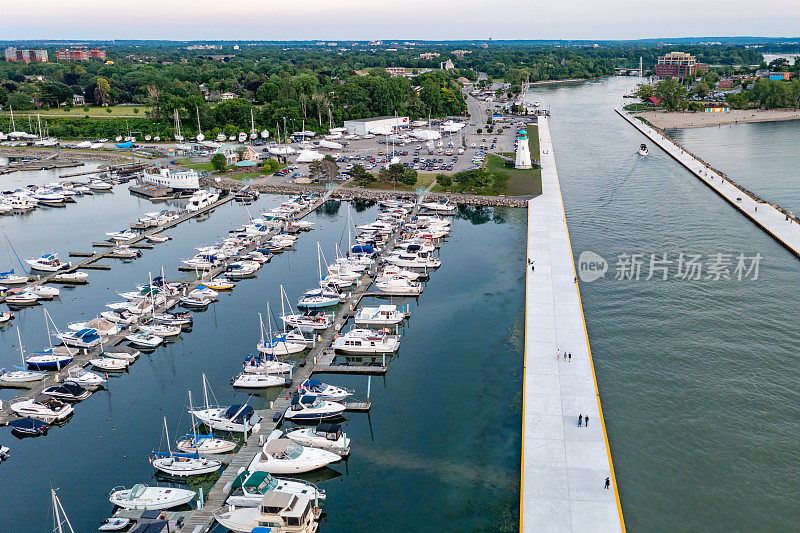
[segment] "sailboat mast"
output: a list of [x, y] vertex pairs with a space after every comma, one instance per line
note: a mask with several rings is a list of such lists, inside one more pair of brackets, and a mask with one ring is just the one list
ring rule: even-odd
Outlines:
[[43, 137], [42, 136], [42, 130], [40, 114], [37, 114], [37, 118], [39, 135], [40, 141]]
[[260, 312], [259, 314], [260, 329], [261, 335], [261, 339], [260, 343], [263, 344], [265, 340], [264, 335], [264, 331], [263, 318]]
[[201, 134], [202, 134], [201, 126], [200, 123], [199, 108], [200, 107], [196, 106], [197, 117], [198, 127], [198, 133]]
[[206, 408], [207, 410], [209, 407], [208, 397], [207, 390], [207, 386], [206, 377], [204, 373], [202, 374], [203, 386], [203, 390], [204, 400]]
[[164, 422], [164, 425], [166, 438], [168, 447], [168, 451], [170, 456], [172, 455], [170, 440], [170, 438], [167, 425], [166, 417], [163, 418]]
[[25, 366], [24, 351], [22, 345], [21, 336], [19, 328], [19, 326], [17, 326], [17, 330], [18, 340], [21, 358], [23, 368]]
[[16, 131], [16, 129], [13, 111], [13, 106], [9, 105], [11, 119], [12, 131]]

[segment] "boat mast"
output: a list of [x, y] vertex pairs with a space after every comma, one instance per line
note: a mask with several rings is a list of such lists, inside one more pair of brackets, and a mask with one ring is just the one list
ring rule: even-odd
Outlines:
[[16, 131], [15, 121], [14, 119], [13, 110], [13, 106], [9, 105], [11, 121], [12, 129], [12, 131]]
[[208, 397], [207, 392], [207, 388], [206, 377], [204, 373], [202, 374], [203, 386], [203, 392], [205, 405], [206, 409], [209, 409]]
[[40, 115], [41, 114], [37, 114], [38, 128], [39, 134], [39, 138], [41, 141], [43, 137], [42, 134], [42, 129]]
[[23, 369], [25, 366], [24, 352], [23, 350], [20, 331], [18, 325], [16, 329], [17, 329], [18, 340], [20, 351], [21, 358]]
[[165, 432], [168, 448], [168, 451], [171, 458], [172, 455], [171, 446], [170, 442], [170, 438], [167, 425], [166, 416], [162, 419], [164, 420], [164, 424]]
[[201, 135], [202, 135], [201, 125], [200, 124], [199, 108], [200, 107], [196, 106], [197, 117], [198, 127], [198, 134]]
[[264, 332], [263, 319], [261, 313], [259, 313], [259, 317], [261, 336], [261, 344], [264, 344], [265, 340], [264, 336]]
[[74, 533], [74, 530], [56, 494], [55, 489], [51, 488], [53, 510], [54, 526], [54, 532], [65, 533], [61, 523], [66, 522], [70, 532]]

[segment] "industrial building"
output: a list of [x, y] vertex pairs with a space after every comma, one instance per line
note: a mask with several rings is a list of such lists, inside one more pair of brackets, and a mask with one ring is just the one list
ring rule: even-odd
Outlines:
[[344, 121], [344, 126], [347, 130], [348, 134], [363, 135], [370, 133], [382, 134], [387, 135], [398, 129], [408, 127], [410, 123], [408, 116], [384, 116], [378, 117]]
[[48, 54], [47, 50], [36, 50], [18, 49], [14, 47], [9, 47], [5, 49], [5, 62], [23, 62], [27, 64], [34, 62], [48, 62]]

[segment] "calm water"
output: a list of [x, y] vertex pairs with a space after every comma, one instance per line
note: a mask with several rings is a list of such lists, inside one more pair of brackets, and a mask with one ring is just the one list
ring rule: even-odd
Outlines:
[[[420, 300], [410, 300], [412, 319], [403, 332], [403, 345], [386, 378], [372, 378], [372, 413], [349, 415], [344, 429], [353, 439], [351, 459], [311, 478], [328, 492], [324, 531], [492, 530], [517, 523], [520, 434], [524, 248], [527, 218], [523, 210], [468, 210], [455, 219], [451, 236], [440, 252], [444, 265], [431, 278]], [[201, 372], [205, 372], [220, 404], [245, 401], [247, 394], [232, 390], [228, 383], [239, 367], [243, 355], [252, 352], [259, 337], [257, 312], [264, 312], [268, 300], [279, 310], [281, 283], [292, 301], [315, 280], [317, 239], [331, 257], [335, 241], [346, 245], [346, 204], [329, 203], [310, 217], [318, 229], [301, 237], [296, 251], [277, 256], [254, 279], [243, 281], [233, 293], [225, 294], [208, 311], [195, 313], [194, 331], [140, 359], [127, 374], [111, 379], [108, 388], [77, 406], [75, 416], [62, 428], [53, 428], [45, 438], [19, 440], [2, 430], [0, 440], [12, 448], [12, 458], [0, 466], [0, 531], [51, 531], [48, 488], [54, 484], [77, 531], [92, 531], [112, 510], [106, 494], [113, 486], [155, 481], [146, 457], [162, 440], [162, 417], [166, 415], [173, 437], [187, 432], [186, 390], [201, 394]], [[59, 327], [95, 316], [121, 292], [163, 269], [174, 278], [180, 259], [191, 256], [195, 247], [225, 237], [228, 229], [242, 224], [243, 208], [231, 202], [203, 220], [193, 220], [168, 231], [174, 237], [130, 264], [111, 259], [112, 271], [90, 271], [90, 285], [63, 289], [61, 301], [46, 304]], [[39, 209], [25, 217], [0, 217], [0, 229], [6, 231], [22, 259], [53, 250], [65, 257], [69, 251], [88, 251], [90, 242], [104, 239], [104, 232], [122, 228], [143, 212], [163, 208], [129, 195], [124, 184], [113, 194], [83, 198], [63, 209]], [[46, 345], [43, 311], [37, 306], [17, 313], [25, 347], [35, 349]], [[19, 356], [14, 328], [0, 329], [0, 367], [17, 363]], [[329, 382], [355, 387], [363, 398], [367, 377], [330, 376]], [[355, 203], [353, 213], [356, 224], [374, 220], [378, 207]], [[284, 197], [266, 196], [249, 208], [254, 215], [279, 203]], [[24, 183], [53, 181], [52, 176], [26, 176]], [[261, 408], [272, 396], [266, 393], [250, 402]], [[13, 390], [0, 390], [3, 401], [15, 397]], [[5, 269], [9, 261], [2, 253], [0, 263]]]
[[[553, 114], [550, 124], [574, 252], [594, 251], [608, 259], [611, 268], [604, 279], [580, 285], [624, 515], [629, 531], [797, 531], [800, 515], [798, 503], [800, 407], [797, 322], [794, 297], [800, 290], [799, 261], [661, 151], [653, 148], [647, 158], [639, 158], [634, 152], [645, 139], [611, 109], [620, 103], [626, 80], [614, 78], [588, 83], [536, 87], [530, 98], [550, 102]], [[787, 154], [796, 150], [799, 122], [717, 130], [701, 128], [680, 133], [690, 149], [764, 196], [789, 206], [796, 183]], [[625, 281], [613, 279], [619, 253], [669, 253], [674, 260], [679, 252], [763, 254], [757, 281]], [[736, 149], [728, 146], [732, 139], [740, 139]]]
[[730, 126], [676, 130], [669, 130], [670, 137], [683, 144], [691, 151], [718, 168], [745, 187], [756, 192], [767, 201], [778, 204], [795, 213], [800, 213], [800, 173], [797, 167], [797, 148], [800, 144], [800, 121], [783, 121], [779, 122], [753, 123]]

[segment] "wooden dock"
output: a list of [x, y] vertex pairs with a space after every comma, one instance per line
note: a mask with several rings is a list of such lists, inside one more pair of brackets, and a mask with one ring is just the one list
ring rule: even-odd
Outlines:
[[[241, 468], [247, 468], [255, 456], [260, 452], [263, 439], [279, 426], [282, 421], [282, 414], [289, 405], [290, 399], [297, 390], [296, 384], [301, 382], [317, 372], [380, 375], [386, 374], [387, 366], [371, 366], [331, 365], [336, 355], [330, 345], [346, 323], [353, 316], [353, 312], [364, 297], [386, 294], [367, 292], [377, 274], [380, 259], [386, 256], [393, 250], [398, 235], [396, 231], [387, 243], [378, 259], [362, 276], [336, 313], [333, 324], [320, 335], [304, 362], [293, 374], [293, 383], [288, 394], [283, 394], [274, 402], [270, 410], [257, 411], [262, 417], [261, 422], [253, 428], [253, 432], [211, 490], [201, 508], [196, 509], [184, 523], [184, 530], [193, 533], [201, 533], [209, 530], [213, 520], [213, 512], [222, 508], [231, 490], [232, 482], [237, 476]], [[346, 405], [348, 411], [359, 412], [368, 412], [370, 408], [369, 402], [351, 402]], [[419, 210], [416, 206], [409, 216], [414, 217]], [[277, 422], [273, 421], [273, 416], [277, 418]]]

